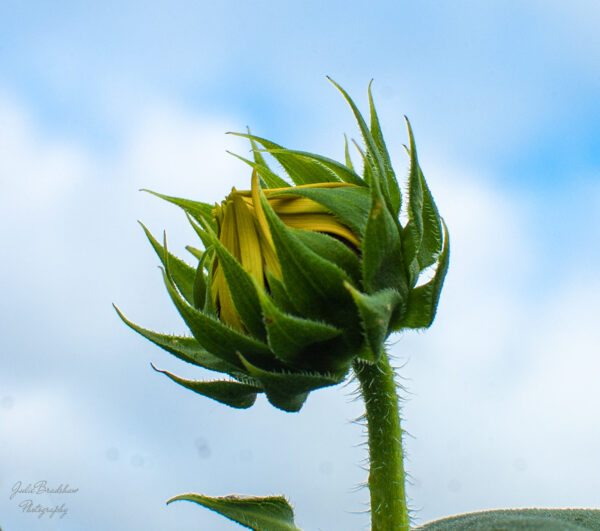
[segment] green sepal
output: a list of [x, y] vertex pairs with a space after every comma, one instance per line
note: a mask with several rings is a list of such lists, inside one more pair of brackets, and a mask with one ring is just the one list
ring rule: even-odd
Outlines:
[[241, 360], [248, 373], [261, 384], [270, 403], [274, 406], [288, 412], [298, 412], [306, 400], [310, 391], [320, 388], [338, 384], [344, 377], [336, 378], [328, 374], [304, 372], [293, 373], [289, 372], [277, 372], [267, 371], [252, 364], [244, 356], [240, 355]]
[[371, 188], [371, 206], [363, 240], [362, 252], [363, 280], [363, 285], [367, 293], [372, 294], [378, 291], [390, 288], [397, 290], [404, 299], [408, 289], [400, 232], [400, 227], [389, 211], [387, 205], [381, 195], [379, 187], [375, 183]]
[[293, 510], [287, 500], [283, 496], [255, 497], [237, 496], [231, 495], [223, 497], [210, 497], [191, 493], [179, 495], [168, 500], [167, 504], [180, 500], [191, 501], [216, 512], [237, 523], [254, 531], [302, 531], [295, 525]]
[[442, 251], [438, 257], [438, 264], [433, 278], [425, 284], [409, 291], [406, 313], [399, 316], [398, 322], [394, 323], [393, 330], [396, 331], [405, 328], [417, 329], [422, 328], [428, 328], [432, 323], [435, 317], [440, 296], [446, 274], [448, 269], [450, 249], [449, 235], [444, 221], [442, 219], [444, 241]]
[[344, 135], [344, 149], [345, 163], [348, 168], [354, 172], [354, 167], [349, 151], [349, 147], [347, 137], [348, 136]]
[[212, 247], [213, 239], [217, 237], [217, 232], [213, 231], [210, 227], [203, 225], [187, 212], [186, 211], [186, 216], [190, 224], [199, 238], [202, 242], [206, 250]]
[[600, 529], [600, 510], [596, 509], [503, 509], [471, 513], [449, 517], [431, 522], [419, 527], [418, 531], [491, 531], [495, 530], [526, 531], [573, 531], [596, 530]]
[[397, 307], [403, 301], [400, 295], [396, 290], [390, 289], [383, 290], [370, 295], [362, 293], [349, 284], [345, 285], [351, 294], [357, 307], [361, 317], [366, 340], [369, 350], [363, 353], [361, 357], [367, 361], [375, 362], [379, 360], [384, 347], [384, 343], [388, 335], [390, 319]]
[[358, 286], [362, 283], [361, 274], [361, 266], [359, 256], [346, 245], [330, 235], [317, 232], [300, 229], [291, 229], [301, 242], [318, 255], [335, 264], [348, 274], [353, 284]]
[[[212, 297], [211, 286], [211, 282], [207, 280], [206, 286], [205, 303], [202, 311], [205, 315], [209, 315], [214, 317], [218, 319], [217, 309], [214, 301]], [[209, 250], [207, 250], [207, 254], [210, 253], [208, 260], [210, 261], [207, 267], [208, 275], [209, 280], [212, 277], [216, 260], [216, 254], [212, 248]]]
[[416, 283], [420, 270], [418, 255], [423, 235], [423, 219], [422, 215], [423, 207], [423, 183], [419, 166], [418, 161], [416, 146], [410, 123], [405, 117], [407, 125], [409, 137], [409, 147], [407, 151], [410, 157], [410, 166], [408, 182], [408, 206], [407, 210], [408, 220], [404, 232], [403, 248], [406, 262], [410, 276], [409, 283], [411, 287]]
[[206, 251], [194, 247], [190, 245], [188, 245], [185, 247], [188, 252], [198, 260], [202, 259]]
[[256, 400], [257, 392], [263, 392], [261, 388], [250, 384], [224, 380], [218, 381], [199, 381], [183, 379], [167, 371], [158, 369], [152, 364], [154, 370], [165, 375], [173, 381], [186, 388], [204, 396], [234, 408], [241, 409], [246, 409], [252, 406]]
[[361, 157], [361, 159], [363, 162], [363, 178], [369, 187], [373, 185], [373, 172], [371, 168], [372, 162], [367, 161], [367, 156], [364, 151], [356, 141], [352, 139], [353, 144]]
[[[204, 261], [209, 260], [210, 262], [206, 267], [208, 273], [208, 277], [204, 278], [205, 286], [205, 293], [203, 298], [204, 302], [203, 306], [195, 306], [205, 314], [217, 317], [217, 313], [211, 292], [211, 283], [209, 279], [212, 275], [216, 256], [213, 241], [218, 240], [215, 233], [211, 229], [205, 230], [198, 226], [197, 222], [190, 215], [186, 213], [188, 220], [196, 233], [202, 241], [206, 249], [205, 251], [199, 251], [189, 246], [186, 247], [193, 255]], [[200, 299], [200, 294], [197, 295]]]
[[408, 220], [404, 233], [403, 247], [406, 258], [406, 262], [410, 272], [410, 285], [412, 286], [416, 283], [419, 273], [427, 267], [433, 264], [442, 247], [442, 232], [439, 213], [419, 165], [415, 141], [410, 122], [406, 118], [410, 144], [408, 151], [410, 158], [410, 166], [408, 188]]
[[428, 186], [420, 169], [418, 170], [421, 176], [423, 191], [423, 209], [422, 213], [423, 219], [423, 234], [420, 248], [418, 254], [418, 260], [421, 271], [433, 264], [442, 248], [443, 242], [441, 219], [438, 210]]
[[[232, 152], [227, 152], [229, 153], [247, 164], [257, 171], [259, 177], [267, 188], [282, 188], [291, 186], [287, 182], [270, 170], [266, 164], [264, 166], [256, 162], [251, 161]], [[255, 159], [257, 154], [261, 155], [259, 151], [255, 151]]]
[[301, 315], [308, 318], [326, 322], [344, 329], [351, 327], [356, 318], [352, 311], [351, 298], [349, 294], [342, 284], [344, 280], [349, 280], [349, 276], [339, 267], [333, 263], [318, 255], [302, 242], [290, 228], [286, 227], [272, 209], [261, 191], [261, 203], [271, 231], [275, 248], [282, 270], [284, 284], [292, 302]]
[[293, 195], [305, 197], [314, 201], [322, 205], [344, 224], [353, 230], [358, 236], [362, 236], [364, 232], [368, 218], [370, 203], [370, 196], [369, 189], [365, 187], [343, 186], [345, 187], [327, 188], [291, 188], [288, 190], [282, 190], [270, 195], [270, 197], [275, 197], [289, 195]]
[[291, 186], [287, 182], [277, 175], [273, 173], [262, 155], [258, 146], [253, 138], [249, 127], [247, 127], [247, 133], [248, 133], [254, 160], [268, 177], [265, 181], [268, 187], [272, 188], [287, 187]]
[[284, 283], [278, 278], [274, 276], [271, 272], [267, 271], [266, 274], [267, 283], [269, 287], [269, 291], [272, 299], [277, 307], [283, 312], [292, 314], [298, 311], [294, 306], [286, 290]]
[[206, 259], [208, 255], [205, 251], [199, 261], [196, 271], [194, 280], [192, 293], [193, 295], [193, 306], [198, 309], [203, 309], [205, 305], [206, 301], [208, 280], [204, 272]]
[[181, 297], [167, 273], [163, 271], [164, 281], [170, 296], [173, 302], [189, 329], [201, 345], [216, 356], [236, 366], [243, 368], [236, 353], [241, 352], [246, 357], [256, 363], [267, 366], [272, 365], [275, 359], [265, 344], [235, 330], [227, 326], [217, 319], [193, 308]]
[[214, 210], [214, 205], [171, 196], [165, 195], [145, 189], [140, 190], [146, 192], [178, 206], [188, 213], [203, 226], [207, 226], [216, 231], [217, 229], [216, 223], [211, 212]]
[[401, 193], [384, 139], [381, 129], [379, 120], [376, 111], [371, 90], [372, 80], [368, 87], [368, 93], [370, 112], [370, 128], [373, 139], [380, 156], [383, 164], [384, 176], [386, 183], [392, 209], [391, 214], [397, 218], [399, 214], [401, 206]]
[[257, 292], [257, 288], [251, 276], [231, 254], [218, 239], [214, 236], [212, 243], [224, 273], [225, 277], [232, 299], [234, 305], [242, 321], [248, 331], [256, 338], [262, 341], [266, 340], [266, 331], [259, 308], [259, 300]]
[[385, 171], [385, 165], [374, 138], [357, 106], [345, 90], [334, 81], [328, 77], [329, 81], [340, 91], [344, 98], [350, 106], [352, 110], [366, 145], [365, 170], [365, 179], [371, 187], [376, 181], [383, 194], [384, 200], [392, 212], [393, 210], [390, 198]]
[[260, 296], [260, 303], [263, 313], [270, 348], [278, 358], [287, 364], [300, 368], [313, 367], [315, 362], [322, 363], [323, 359], [314, 360], [311, 351], [311, 345], [313, 351], [319, 349], [319, 344], [341, 335], [342, 331], [330, 325], [294, 316], [280, 311], [266, 293], [262, 292]]
[[361, 177], [345, 165], [330, 158], [320, 155], [297, 150], [281, 149], [270, 149], [266, 151], [274, 156], [277, 154], [283, 154], [310, 161], [320, 164], [332, 172], [340, 181], [360, 186], [366, 186], [366, 184]]
[[296, 185], [327, 182], [338, 182], [339, 180], [334, 173], [319, 163], [311, 160], [286, 153], [287, 150], [281, 146], [263, 138], [252, 135], [237, 133], [233, 133], [235, 135], [248, 138], [257, 142], [270, 152], [283, 168]]
[[156, 345], [162, 348], [179, 359], [192, 364], [209, 370], [228, 374], [236, 378], [241, 377], [245, 375], [245, 371], [239, 367], [239, 363], [234, 365], [209, 352], [200, 345], [196, 339], [192, 337], [163, 334], [143, 328], [127, 319], [117, 307], [113, 305], [119, 316], [126, 325]]
[[169, 252], [157, 241], [143, 223], [139, 222], [156, 253], [164, 266], [169, 262], [172, 277], [175, 284], [185, 299], [191, 304], [193, 304], [193, 286], [196, 273], [194, 268]]

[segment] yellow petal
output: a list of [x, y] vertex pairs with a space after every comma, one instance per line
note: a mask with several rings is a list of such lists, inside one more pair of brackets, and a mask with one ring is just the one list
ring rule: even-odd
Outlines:
[[240, 262], [243, 268], [255, 278], [259, 283], [261, 287], [264, 287], [264, 275], [262, 253], [258, 234], [255, 223], [255, 218], [240, 195], [233, 195], [233, 204], [236, 214], [236, 220], [238, 241], [240, 250]]
[[241, 331], [245, 331], [238, 313], [233, 303], [230, 292], [225, 280], [224, 275], [222, 275], [222, 289], [219, 298], [219, 315], [221, 320], [230, 326]]
[[327, 233], [333, 234], [345, 239], [356, 247], [360, 247], [360, 242], [353, 232], [344, 225], [339, 222], [332, 214], [285, 214], [280, 216], [281, 220], [289, 227]]
[[[236, 329], [240, 330], [244, 329], [238, 314], [233, 303], [223, 270], [217, 260], [215, 264], [213, 283], [211, 287], [211, 294], [219, 312], [219, 316], [222, 321]], [[221, 215], [222, 220], [219, 240], [228, 251], [239, 261], [240, 259], [240, 248], [237, 233], [237, 227], [236, 212], [232, 202], [228, 200], [223, 203], [217, 213]]]
[[237, 236], [236, 223], [236, 216], [235, 209], [233, 208], [230, 200], [227, 201], [222, 204], [223, 218], [222, 226], [219, 239], [226, 249], [239, 261], [240, 257], [240, 253], [239, 244]]
[[272, 238], [266, 218], [263, 211], [260, 196], [260, 190], [257, 171], [254, 169], [252, 176], [252, 184], [251, 189], [252, 199], [252, 203], [255, 213], [256, 218], [258, 221], [258, 228], [261, 239], [267, 239], [272, 246]]
[[262, 206], [260, 199], [260, 195], [261, 191], [259, 185], [257, 172], [254, 171], [252, 177], [252, 201], [255, 215], [257, 222], [257, 226], [262, 252], [266, 267], [276, 278], [282, 278], [280, 264], [275, 252], [272, 237]]
[[297, 196], [279, 197], [271, 198], [268, 200], [270, 205], [277, 214], [312, 213], [329, 213], [328, 209], [322, 205], [310, 199]]

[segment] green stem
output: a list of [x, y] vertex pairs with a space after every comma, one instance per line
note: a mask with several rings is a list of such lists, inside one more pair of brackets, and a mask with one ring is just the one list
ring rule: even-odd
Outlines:
[[394, 372], [384, 351], [376, 365], [358, 361], [354, 362], [354, 371], [360, 383], [361, 392], [365, 402], [368, 431], [369, 459], [370, 463], [368, 484], [370, 489], [372, 531], [409, 531], [409, 519], [406, 501], [402, 438], [397, 390], [394, 378]]

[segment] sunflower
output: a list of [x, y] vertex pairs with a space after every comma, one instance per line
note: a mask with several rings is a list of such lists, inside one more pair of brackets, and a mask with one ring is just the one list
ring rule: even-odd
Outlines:
[[[251, 407], [258, 393], [265, 393], [272, 405], [287, 411], [298, 411], [312, 390], [342, 382], [354, 362], [375, 363], [380, 359], [389, 334], [405, 329], [431, 326], [449, 261], [449, 238], [419, 165], [413, 134], [408, 121], [410, 169], [408, 179], [408, 197], [403, 201], [369, 90], [370, 126], [366, 122], [350, 97], [338, 86], [353, 110], [364, 141], [364, 148], [358, 148], [363, 161], [361, 175], [354, 168], [346, 142], [344, 163], [316, 154], [287, 149], [264, 138], [242, 134], [250, 140], [255, 159], [243, 160], [253, 168], [250, 190], [234, 190], [218, 205], [154, 194], [183, 208], [205, 248], [187, 247], [198, 261], [193, 267], [176, 257], [144, 228], [164, 267], [163, 276], [169, 295], [193, 336], [171, 336], [142, 328], [119, 314], [131, 328], [180, 359], [207, 369], [229, 375], [231, 379], [211, 381], [187, 380], [161, 370], [172, 380], [200, 394], [237, 408]], [[272, 171], [262, 155], [266, 150], [287, 173], [286, 180]], [[427, 282], [418, 282], [424, 271], [433, 272]]]

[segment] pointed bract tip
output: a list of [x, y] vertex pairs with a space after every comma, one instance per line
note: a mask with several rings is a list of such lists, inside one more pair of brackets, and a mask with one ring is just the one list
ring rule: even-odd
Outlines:
[[345, 93], [344, 92], [340, 85], [333, 79], [329, 76], [326, 76], [327, 80], [331, 83], [339, 90], [343, 93]]
[[175, 496], [167, 500], [166, 505], [168, 505], [173, 502], [176, 501], [187, 501], [187, 498], [194, 495], [191, 493], [187, 493], [189, 494], [183, 494]]

